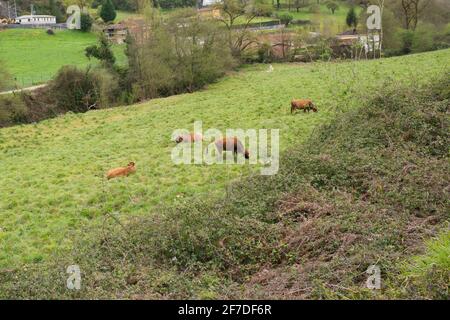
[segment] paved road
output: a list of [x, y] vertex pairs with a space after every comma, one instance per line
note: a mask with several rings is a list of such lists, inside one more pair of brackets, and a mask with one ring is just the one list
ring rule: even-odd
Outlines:
[[23, 91], [32, 91], [47, 86], [47, 84], [44, 84], [40, 85], [32, 86], [30, 87], [17, 89], [8, 91], [0, 92], [0, 95], [10, 94]]

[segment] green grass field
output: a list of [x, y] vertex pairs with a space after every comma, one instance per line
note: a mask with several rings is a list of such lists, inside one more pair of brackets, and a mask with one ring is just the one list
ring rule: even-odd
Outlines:
[[[349, 29], [346, 24], [346, 16], [350, 6], [341, 3], [339, 9], [334, 14], [324, 5], [320, 5], [320, 12], [310, 12], [309, 7], [299, 8], [298, 13], [294, 6], [289, 10], [285, 8], [278, 10], [274, 10], [273, 15], [289, 13], [296, 20], [309, 20], [313, 25], [312, 27], [315, 31], [335, 34]], [[251, 22], [260, 22], [272, 20], [275, 18], [273, 17], [257, 17]], [[246, 20], [241, 17], [237, 19], [236, 24], [243, 24]], [[361, 8], [356, 7], [357, 14], [359, 14]], [[290, 28], [297, 28], [298, 26], [291, 25]]]
[[[72, 65], [84, 67], [90, 64], [95, 65], [97, 61], [87, 59], [84, 54], [84, 49], [88, 46], [96, 43], [98, 37], [93, 33], [85, 33], [77, 31], [63, 30], [65, 31], [56, 31], [54, 36], [47, 35], [45, 29], [7, 29], [0, 32], [0, 58], [4, 63], [8, 71], [16, 80], [17, 85], [22, 86], [28, 86], [48, 81], [64, 65]], [[123, 46], [115, 45], [113, 49], [120, 64], [127, 60], [123, 53]]]
[[[373, 61], [301, 64], [274, 64], [274, 72], [268, 74], [266, 65], [253, 65], [235, 73], [199, 92], [159, 99], [133, 106], [88, 112], [84, 114], [69, 114], [35, 124], [0, 129], [0, 165], [2, 172], [0, 185], [0, 267], [13, 266], [25, 262], [39, 262], [53, 252], [71, 247], [74, 239], [89, 226], [101, 223], [106, 213], [113, 213], [123, 221], [133, 215], [145, 215], [161, 203], [168, 203], [199, 194], [210, 196], [222, 192], [225, 183], [256, 171], [257, 167], [243, 166], [173, 165], [170, 156], [174, 143], [169, 140], [174, 129], [182, 128], [192, 130], [194, 120], [203, 120], [203, 129], [212, 128], [224, 129], [229, 128], [280, 128], [281, 150], [306, 139], [317, 126], [332, 119], [339, 112], [358, 107], [363, 99], [387, 79], [405, 82], [425, 83], [439, 73], [450, 58], [450, 49], [428, 53]], [[319, 107], [319, 113], [289, 115], [289, 102], [293, 97], [312, 98]], [[137, 173], [125, 179], [106, 181], [104, 176], [107, 169], [124, 165], [130, 161], [137, 162]]]

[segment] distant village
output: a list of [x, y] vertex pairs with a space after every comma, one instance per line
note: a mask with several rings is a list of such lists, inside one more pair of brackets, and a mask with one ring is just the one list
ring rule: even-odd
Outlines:
[[[0, 28], [3, 26], [9, 28], [34, 28], [57, 29], [67, 29], [67, 23], [57, 23], [56, 17], [51, 15], [42, 15], [36, 14], [32, 4], [28, 15], [17, 16], [15, 0], [7, 0], [9, 1], [0, 0]], [[116, 44], [124, 44], [128, 33], [145, 35], [147, 28], [143, 19], [138, 18], [134, 18], [114, 23], [110, 23], [103, 26], [102, 30], [106, 37], [112, 42]], [[373, 51], [373, 48], [378, 48], [380, 39], [378, 35], [372, 35], [370, 38], [366, 35], [357, 33], [356, 30], [348, 30], [334, 36], [336, 43], [333, 49], [341, 51], [352, 46], [356, 43], [361, 43], [363, 50], [366, 54]], [[216, 18], [220, 18], [220, 11], [213, 6], [221, 0], [199, 0], [197, 10], [199, 15]], [[255, 26], [252, 30], [265, 29], [265, 30], [272, 29], [281, 29], [285, 27], [281, 22], [275, 23], [276, 24], [264, 26]], [[271, 35], [265, 36], [266, 40], [272, 43], [277, 43], [281, 41], [275, 33]], [[320, 36], [319, 32], [309, 32], [313, 36]], [[277, 56], [277, 50], [273, 50]], [[287, 44], [283, 43], [283, 47]], [[281, 51], [285, 51], [282, 47]]]
[[0, 1], [0, 25], [12, 25], [35, 26], [40, 26], [42, 27], [55, 25], [57, 24], [56, 17], [51, 15], [43, 15], [35, 14], [35, 10], [32, 4], [30, 7], [30, 15], [17, 16], [17, 8], [15, 0], [11, 1]]

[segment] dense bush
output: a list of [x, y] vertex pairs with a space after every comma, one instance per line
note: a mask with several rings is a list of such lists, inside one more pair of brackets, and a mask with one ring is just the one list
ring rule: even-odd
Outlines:
[[28, 109], [25, 104], [20, 95], [14, 95], [0, 95], [0, 127], [4, 127], [27, 122]]
[[109, 107], [111, 103], [117, 95], [117, 81], [112, 75], [96, 70], [86, 69], [88, 70], [80, 70], [74, 67], [67, 66], [60, 69], [58, 73], [49, 86], [49, 92], [53, 99], [58, 110], [62, 111], [85, 112], [89, 110], [94, 109]]
[[134, 97], [138, 100], [163, 96], [184, 92], [191, 92], [215, 80], [222, 75], [234, 65], [226, 37], [218, 26], [210, 21], [200, 18], [193, 10], [187, 9], [178, 12], [163, 23], [155, 21], [152, 27], [153, 32], [150, 37], [141, 43], [130, 38], [127, 52], [129, 63], [128, 79]]
[[280, 20], [280, 22], [286, 26], [288, 26], [291, 21], [293, 20], [293, 16], [291, 14], [287, 13], [283, 13], [279, 14], [277, 12], [276, 17], [276, 18]]
[[93, 19], [92, 18], [89, 14], [85, 13], [81, 13], [80, 22], [81, 31], [85, 32], [89, 32], [91, 29], [93, 23]]
[[138, 10], [138, 6], [139, 2], [138, 0], [112, 0], [112, 2], [114, 6], [114, 8], [118, 10], [129, 11], [134, 12]]
[[391, 32], [387, 32], [387, 40], [389, 41], [384, 42], [384, 51], [387, 56], [409, 54], [442, 49], [450, 47], [450, 27], [446, 26], [436, 26], [429, 24], [419, 23], [416, 30], [409, 30], [398, 28]]

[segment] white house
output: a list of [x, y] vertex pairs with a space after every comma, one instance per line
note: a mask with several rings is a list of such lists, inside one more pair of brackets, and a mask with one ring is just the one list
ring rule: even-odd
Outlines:
[[20, 16], [15, 19], [15, 20], [17, 24], [30, 25], [39, 25], [56, 24], [56, 18], [55, 16], [47, 15], [23, 15], [25, 16]]
[[214, 5], [215, 4], [221, 2], [221, 0], [202, 0], [202, 5], [203, 7], [208, 6]]

